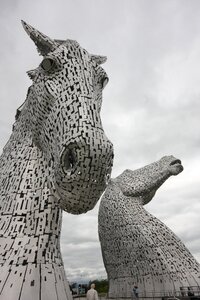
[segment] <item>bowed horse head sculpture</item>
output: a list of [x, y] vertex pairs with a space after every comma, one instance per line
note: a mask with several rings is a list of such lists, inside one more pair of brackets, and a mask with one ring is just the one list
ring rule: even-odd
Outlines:
[[173, 175], [177, 175], [184, 170], [180, 160], [171, 155], [172, 156], [164, 156], [159, 160], [144, 167], [133, 171], [131, 170], [125, 170], [122, 174], [118, 176], [115, 180], [118, 184], [124, 196], [129, 197], [139, 197], [142, 205], [146, 204], [152, 199], [155, 194], [157, 190], [169, 177]]
[[107, 75], [100, 64], [106, 61], [106, 57], [94, 55], [91, 55], [79, 45], [76, 41], [70, 40], [63, 41], [51, 39], [29, 25], [22, 21], [23, 27], [36, 45], [39, 52], [43, 57], [41, 64], [37, 69], [29, 71], [28, 74], [33, 81], [32, 85], [29, 89], [28, 95], [21, 114], [25, 116], [27, 121], [26, 124], [27, 130], [31, 131], [33, 142], [44, 154], [51, 170], [49, 177], [52, 186], [57, 192], [60, 202], [61, 208], [71, 213], [77, 214], [85, 212], [93, 208], [100, 197], [105, 188], [111, 172], [113, 156], [113, 147], [111, 143], [107, 138], [103, 130], [100, 117], [100, 112], [102, 100], [102, 91], [108, 80]]

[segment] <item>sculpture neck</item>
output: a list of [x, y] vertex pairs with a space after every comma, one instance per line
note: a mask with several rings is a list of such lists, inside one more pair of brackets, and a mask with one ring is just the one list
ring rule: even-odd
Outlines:
[[[62, 213], [57, 200], [51, 193], [48, 184], [48, 167], [42, 152], [36, 147], [31, 144], [31, 140], [28, 136], [21, 141], [12, 136], [8, 142], [0, 159], [0, 191], [1, 203], [0, 214], [3, 218], [1, 223], [0, 238], [3, 244], [5, 239], [11, 241], [6, 250], [6, 262], [11, 264], [42, 263], [49, 262], [62, 264], [62, 260], [60, 252], [60, 243], [59, 239], [60, 235]], [[23, 260], [18, 256], [14, 255], [14, 250], [22, 252]], [[16, 239], [16, 245], [12, 244]]]
[[21, 141], [12, 136], [6, 146], [0, 159], [0, 180], [1, 210], [2, 214], [17, 215], [24, 215], [37, 208], [36, 202], [40, 201], [37, 206], [43, 205], [44, 197], [42, 197], [44, 189], [46, 194], [50, 193], [47, 182], [48, 172], [47, 164], [41, 151], [36, 147], [31, 144], [31, 139], [27, 138]]

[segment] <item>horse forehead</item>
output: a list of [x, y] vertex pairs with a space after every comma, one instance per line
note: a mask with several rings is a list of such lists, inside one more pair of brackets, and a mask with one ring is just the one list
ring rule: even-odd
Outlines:
[[61, 45], [67, 45], [75, 47], [81, 47], [79, 43], [75, 40], [68, 39], [66, 40], [54, 40]]
[[69, 52], [75, 56], [81, 56], [83, 60], [83, 58], [87, 59], [89, 58], [90, 60], [90, 54], [83, 48], [80, 45], [77, 41], [69, 39], [65, 40], [57, 40], [55, 41], [61, 45], [62, 46], [58, 48], [66, 51]]

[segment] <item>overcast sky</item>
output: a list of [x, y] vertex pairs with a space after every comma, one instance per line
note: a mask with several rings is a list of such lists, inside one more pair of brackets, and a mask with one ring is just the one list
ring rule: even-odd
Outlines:
[[[24, 20], [52, 38], [63, 39], [68, 38], [77, 40], [89, 53], [105, 55], [109, 58], [104, 66], [111, 80], [104, 91], [102, 114], [103, 126], [107, 135], [114, 144], [115, 158], [112, 177], [115, 177], [127, 168], [134, 169], [155, 161], [165, 155], [173, 155], [183, 161], [184, 171], [176, 177], [171, 177], [159, 190], [151, 202], [146, 206], [147, 210], [156, 216], [172, 229], [183, 241], [199, 262], [200, 260], [200, 174], [200, 136], [199, 132], [200, 124], [200, 0], [49, 0], [1, 0], [0, 5], [0, 109], [0, 150], [4, 146], [10, 135], [16, 109], [24, 101], [28, 87], [31, 83], [25, 72], [38, 65], [41, 60], [34, 45], [22, 28], [20, 20]], [[97, 229], [98, 204], [93, 211], [83, 215], [75, 216], [64, 213], [61, 243], [66, 272], [69, 280], [105, 278], [106, 274], [102, 261]]]

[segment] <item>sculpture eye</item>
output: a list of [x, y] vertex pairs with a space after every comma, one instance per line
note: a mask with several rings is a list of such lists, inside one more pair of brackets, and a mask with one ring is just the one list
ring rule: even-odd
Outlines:
[[44, 58], [40, 65], [41, 67], [44, 71], [48, 71], [52, 70], [52, 69], [55, 65], [55, 61], [53, 59], [49, 58]]
[[101, 83], [103, 89], [107, 84], [109, 80], [109, 78], [107, 77], [103, 77], [105, 78], [102, 78]]

